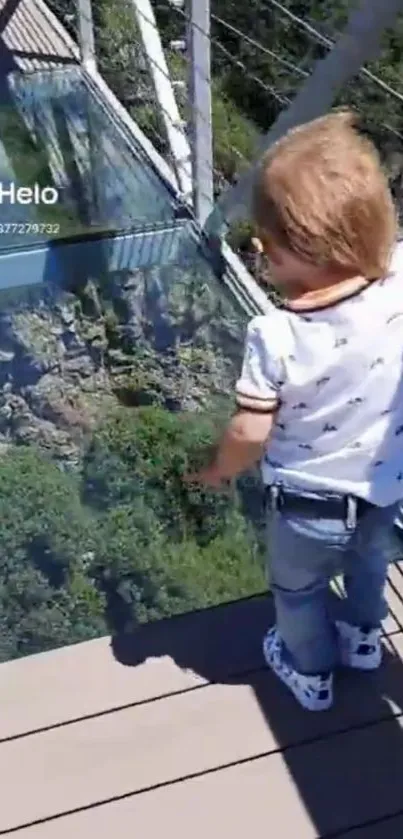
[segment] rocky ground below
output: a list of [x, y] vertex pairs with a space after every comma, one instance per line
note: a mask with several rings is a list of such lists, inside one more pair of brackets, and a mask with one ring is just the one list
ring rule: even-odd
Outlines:
[[177, 283], [172, 272], [164, 280], [168, 293], [164, 293], [161, 272], [138, 272], [114, 278], [113, 292], [92, 279], [76, 294], [63, 293], [56, 297], [45, 289], [35, 298], [31, 292], [28, 300], [19, 291], [18, 300], [9, 295], [3, 306], [0, 298], [0, 453], [12, 445], [34, 444], [47, 451], [65, 468], [78, 468], [84, 447], [92, 431], [117, 401], [134, 406], [156, 403], [172, 410], [194, 410], [231, 393], [240, 358], [243, 323], [224, 300], [218, 302], [211, 290], [198, 288], [193, 296], [181, 274]]

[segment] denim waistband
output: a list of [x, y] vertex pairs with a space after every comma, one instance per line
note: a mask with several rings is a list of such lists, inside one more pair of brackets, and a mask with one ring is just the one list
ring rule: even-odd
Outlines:
[[272, 511], [291, 512], [309, 517], [328, 519], [340, 519], [345, 521], [347, 529], [351, 530], [355, 529], [359, 518], [375, 506], [364, 499], [349, 495], [326, 494], [320, 495], [299, 492], [276, 485], [266, 486], [266, 497]]

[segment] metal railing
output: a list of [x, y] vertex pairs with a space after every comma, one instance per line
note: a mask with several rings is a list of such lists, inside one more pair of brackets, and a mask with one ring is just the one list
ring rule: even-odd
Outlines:
[[[247, 27], [248, 10], [241, 15], [235, 0], [102, 0], [91, 8], [91, 0], [47, 0], [80, 44], [83, 66], [91, 74], [104, 79], [128, 113], [150, 141], [149, 150], [155, 149], [165, 160], [179, 197], [186, 202], [208, 234], [222, 236], [235, 224], [237, 229], [231, 240], [238, 245], [248, 238], [247, 227], [244, 238], [242, 223], [247, 218], [250, 192], [261, 152], [289, 127], [323, 113], [337, 100], [375, 117], [377, 130], [388, 143], [400, 149], [403, 138], [403, 120], [400, 115], [403, 87], [399, 90], [399, 80], [381, 76], [382, 65], [362, 66], [377, 55], [382, 30], [392, 25], [403, 6], [402, 0], [389, 0], [381, 5], [363, 0], [342, 31], [346, 21], [330, 13], [332, 5], [324, 2], [323, 21], [297, 15], [290, 0], [260, 0], [259, 8], [266, 27], [259, 26], [259, 20]], [[273, 33], [269, 43], [263, 32]]]

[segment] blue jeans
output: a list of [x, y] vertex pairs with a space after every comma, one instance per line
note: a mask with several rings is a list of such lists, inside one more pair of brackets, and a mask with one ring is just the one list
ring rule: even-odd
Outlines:
[[[306, 674], [328, 673], [338, 662], [338, 647], [334, 619], [343, 620], [355, 626], [372, 628], [379, 627], [388, 612], [384, 594], [388, 564], [402, 557], [402, 546], [394, 532], [393, 524], [399, 505], [385, 508], [370, 508], [357, 522], [353, 530], [349, 530], [345, 520], [320, 518], [323, 512], [319, 496], [311, 494], [312, 512], [309, 517], [304, 514], [276, 510], [268, 512], [269, 556], [269, 578], [275, 602], [277, 626], [284, 643], [284, 655], [298, 672]], [[332, 595], [329, 585], [332, 578], [343, 574], [346, 598], [340, 599]], [[337, 600], [338, 614], [334, 613]]]

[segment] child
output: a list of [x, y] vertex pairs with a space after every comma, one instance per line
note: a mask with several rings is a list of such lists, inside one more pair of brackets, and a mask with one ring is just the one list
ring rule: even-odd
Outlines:
[[[329, 708], [333, 700], [333, 669], [340, 663], [363, 670], [377, 669], [381, 662], [380, 625], [386, 613], [384, 591], [388, 562], [396, 557], [393, 523], [403, 491], [403, 244], [398, 244], [396, 215], [387, 182], [372, 144], [355, 130], [353, 115], [336, 111], [288, 133], [266, 155], [255, 186], [254, 217], [261, 246], [270, 263], [272, 279], [284, 298], [283, 305], [253, 319], [248, 328], [242, 373], [236, 387], [238, 410], [225, 432], [210, 466], [188, 478], [218, 487], [260, 459], [268, 506], [270, 574], [277, 623], [264, 638], [263, 647], [267, 664], [290, 689], [304, 708], [315, 711]], [[330, 580], [341, 572], [344, 576], [345, 599], [340, 602], [344, 612], [335, 620], [330, 608]]]

